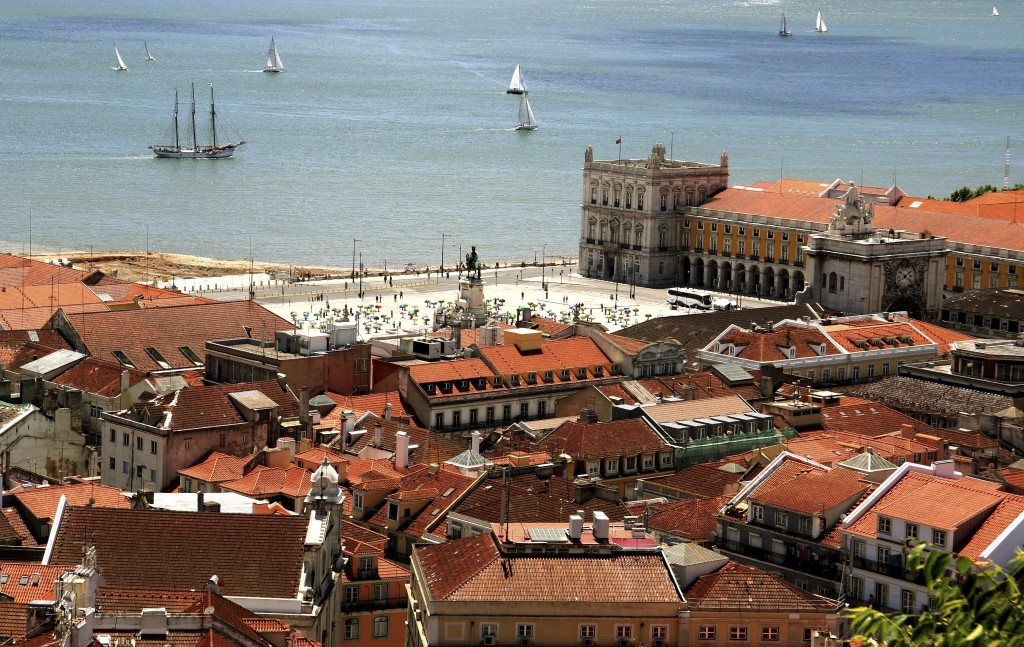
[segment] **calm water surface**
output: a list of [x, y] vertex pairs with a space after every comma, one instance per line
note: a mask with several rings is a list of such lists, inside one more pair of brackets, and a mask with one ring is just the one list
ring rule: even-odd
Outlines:
[[[886, 187], [895, 179], [910, 194], [943, 196], [962, 184], [1002, 183], [1005, 137], [1024, 144], [1021, 109], [1024, 98], [1024, 6], [1017, 0], [991, 18], [991, 4], [950, 0], [828, 2], [605, 0], [306, 1], [294, 3], [191, 0], [44, 0], [4, 3], [0, 18], [0, 248], [19, 252], [27, 247], [30, 214], [35, 249], [145, 249], [153, 249], [219, 257], [260, 259], [348, 266], [354, 239], [368, 266], [438, 263], [444, 232], [447, 260], [476, 243], [484, 260], [575, 252], [583, 150], [593, 144], [598, 158], [616, 158], [620, 133], [623, 156], [645, 157], [655, 141], [671, 147], [675, 158], [714, 162], [722, 150], [729, 151], [733, 184], [785, 176], [829, 181], [837, 177]], [[167, 138], [175, 87], [185, 94], [193, 81], [201, 98], [215, 85], [222, 135], [249, 140], [234, 159], [222, 161], [156, 160], [146, 148]], [[519, 100], [503, 91], [516, 64], [521, 62], [540, 129], [530, 133], [513, 131]], [[260, 72], [271, 35], [276, 40], [287, 71], [277, 76]], [[831, 31], [814, 35], [813, 17], [820, 6]], [[1011, 182], [1024, 181], [1024, 149], [1011, 169]], [[131, 71], [112, 71], [114, 41]], [[783, 10], [794, 36], [784, 40], [776, 35]], [[157, 58], [144, 61], [144, 40]]]

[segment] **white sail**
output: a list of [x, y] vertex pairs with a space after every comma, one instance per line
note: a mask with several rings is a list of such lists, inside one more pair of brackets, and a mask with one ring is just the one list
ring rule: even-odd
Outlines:
[[820, 10], [817, 13], [815, 25], [815, 31], [820, 33], [824, 33], [828, 31], [827, 27], [822, 18]]
[[524, 92], [520, 103], [518, 119], [517, 130], [534, 130], [538, 127], [531, 107], [528, 100], [528, 93]]
[[266, 63], [264, 68], [264, 72], [280, 72], [284, 70], [283, 65], [275, 44], [274, 38], [272, 37]]
[[150, 61], [154, 60], [154, 58], [150, 51], [148, 47], [148, 43], [144, 40], [144, 45], [146, 52], [146, 61]]
[[114, 51], [116, 60], [116, 65], [113, 69], [120, 71], [127, 71], [130, 69], [125, 65], [115, 43], [114, 47]]
[[513, 73], [511, 81], [506, 93], [517, 94], [521, 94], [526, 92], [526, 86], [521, 72], [520, 65], [517, 64]]
[[996, 7], [994, 5], [992, 11], [992, 16], [995, 17], [999, 16], [999, 13]]
[[786, 19], [785, 14], [782, 14], [781, 24], [779, 32], [779, 35], [785, 37], [791, 36], [791, 31], [787, 27]]

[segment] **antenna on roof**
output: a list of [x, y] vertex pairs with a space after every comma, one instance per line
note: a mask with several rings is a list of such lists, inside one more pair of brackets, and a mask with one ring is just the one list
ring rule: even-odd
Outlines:
[[1004, 157], [1004, 171], [1003, 190], [1005, 191], [1009, 189], [1010, 152], [1010, 137], [1007, 135]]

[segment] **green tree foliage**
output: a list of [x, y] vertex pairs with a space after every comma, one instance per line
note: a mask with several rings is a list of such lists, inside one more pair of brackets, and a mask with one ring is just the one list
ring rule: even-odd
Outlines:
[[[946, 200], [957, 202], [965, 202], [990, 192], [997, 192], [1001, 190], [991, 184], [987, 184], [974, 189], [964, 186], [952, 192]], [[1024, 184], [1017, 184], [1006, 190], [1010, 191], [1020, 191], [1024, 190]]]
[[1021, 589], [1024, 584], [1024, 553], [1020, 549], [1005, 570], [993, 564], [979, 569], [966, 557], [957, 558], [943, 551], [933, 549], [926, 543], [920, 543], [910, 550], [907, 561], [909, 571], [922, 574], [934, 599], [934, 607], [922, 609], [920, 616], [896, 612], [886, 613], [864, 607], [850, 609], [847, 614], [856, 637], [866, 641], [871, 639], [890, 647], [1024, 647], [1024, 609], [1021, 598]]

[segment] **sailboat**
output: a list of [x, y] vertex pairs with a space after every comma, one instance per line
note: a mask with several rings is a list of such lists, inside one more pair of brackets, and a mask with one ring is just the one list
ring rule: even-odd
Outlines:
[[528, 93], [524, 91], [521, 99], [516, 130], [536, 130], [538, 126], [531, 107], [528, 100]]
[[284, 70], [283, 65], [277, 50], [274, 38], [272, 37], [265, 66], [263, 70], [265, 72], [280, 72]]
[[994, 17], [998, 17], [999, 15], [999, 13], [996, 7], [994, 6], [993, 5], [992, 14], [990, 14]]
[[213, 88], [211, 84], [210, 115], [210, 122], [212, 137], [211, 144], [201, 144], [197, 141], [196, 122], [196, 105], [194, 83], [192, 89], [191, 118], [191, 141], [182, 142], [179, 125], [179, 105], [177, 89], [175, 95], [175, 105], [173, 115], [174, 135], [175, 139], [174, 144], [158, 145], [149, 146], [156, 156], [165, 158], [214, 159], [228, 158], [232, 156], [236, 148], [246, 143], [244, 139], [234, 143], [218, 145], [216, 139], [216, 114], [213, 95]]
[[145, 40], [144, 42], [144, 46], [146, 51], [146, 60], [148, 61], [152, 61], [155, 59], [154, 58], [150, 51], [148, 47], [148, 42], [147, 44]]
[[823, 20], [821, 14], [820, 9], [817, 14], [814, 31], [820, 33], [824, 33], [828, 31], [827, 27]]
[[520, 65], [517, 64], [513, 73], [510, 84], [506, 92], [510, 94], [523, 94], [527, 91], [523, 77], [521, 72]]
[[113, 69], [117, 71], [128, 71], [129, 69], [125, 64], [119, 53], [115, 42], [114, 49], [116, 64]]
[[785, 14], [782, 14], [780, 30], [779, 31], [779, 36], [784, 37], [788, 37], [792, 35], [792, 31], [788, 30], [786, 21]]

